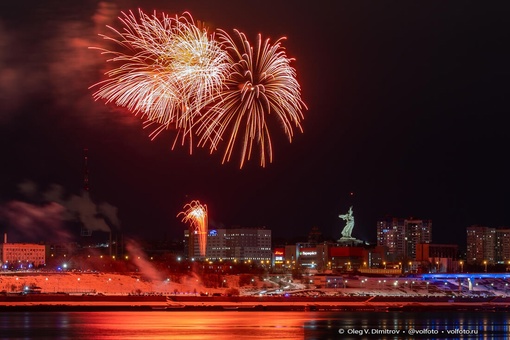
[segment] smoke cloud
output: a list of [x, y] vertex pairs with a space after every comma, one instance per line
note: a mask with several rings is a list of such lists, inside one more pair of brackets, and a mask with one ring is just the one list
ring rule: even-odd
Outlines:
[[[102, 102], [95, 102], [92, 96], [94, 90], [88, 88], [103, 79], [107, 66], [106, 57], [90, 47], [105, 47], [109, 42], [98, 35], [109, 32], [107, 25], [113, 26], [118, 25], [118, 18], [120, 11], [115, 3], [99, 2], [95, 11], [87, 15], [90, 5], [77, 3], [68, 7], [69, 16], [62, 15], [52, 21], [41, 22], [38, 31], [28, 32], [0, 21], [0, 93], [0, 125], [6, 124], [25, 111], [30, 112], [26, 98], [31, 96], [47, 98], [48, 102], [52, 102], [55, 108], [47, 108], [54, 114], [61, 114], [64, 120], [76, 123], [76, 118], [81, 123], [97, 126], [104, 123], [108, 119], [116, 119], [116, 124], [133, 125], [140, 122], [125, 110], [117, 108], [110, 109]], [[26, 35], [41, 35], [34, 46], [34, 38]], [[75, 13], [84, 13], [83, 17], [77, 17]], [[106, 114], [109, 110], [119, 114]]]
[[142, 250], [140, 246], [135, 240], [129, 239], [126, 243], [126, 249], [130, 257], [136, 260], [140, 271], [144, 277], [154, 282], [162, 281], [164, 278], [161, 274], [150, 262], [147, 258], [146, 254]]
[[110, 203], [104, 202], [98, 204], [94, 202], [88, 192], [84, 192], [78, 195], [65, 196], [65, 190], [61, 185], [51, 184], [46, 191], [41, 192], [33, 181], [25, 180], [17, 186], [22, 195], [31, 201], [35, 201], [38, 203], [30, 203], [19, 201], [11, 201], [0, 207], [0, 217], [6, 221], [9, 234], [15, 235], [15, 239], [20, 242], [37, 242], [50, 240], [55, 241], [68, 242], [75, 238], [66, 226], [66, 222], [71, 221], [81, 223], [83, 227], [91, 231], [99, 231], [110, 232], [112, 228], [120, 229], [120, 221], [118, 217], [118, 209]]
[[38, 242], [54, 240], [59, 240], [63, 242], [68, 242], [72, 240], [72, 236], [63, 226], [63, 216], [66, 208], [57, 203], [52, 202], [42, 205], [35, 205], [28, 203], [16, 201], [11, 201], [4, 206], [0, 207], [0, 214], [12, 228], [9, 233], [16, 241], [31, 242]]
[[66, 207], [74, 214], [79, 221], [81, 221], [86, 228], [92, 231], [102, 231], [109, 232], [110, 228], [104, 219], [99, 214], [98, 206], [92, 201], [88, 192], [84, 192], [81, 196], [73, 195], [67, 203]]

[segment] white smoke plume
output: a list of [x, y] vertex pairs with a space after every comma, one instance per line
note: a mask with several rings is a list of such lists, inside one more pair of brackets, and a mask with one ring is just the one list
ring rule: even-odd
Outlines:
[[135, 240], [129, 239], [126, 243], [126, 250], [131, 258], [135, 261], [142, 275], [153, 282], [163, 281], [164, 277], [161, 274], [150, 262], [147, 258], [147, 255], [143, 251], [140, 246]]
[[88, 192], [84, 192], [81, 196], [73, 195], [69, 201], [67, 202], [66, 207], [73, 213], [74, 213], [78, 220], [81, 221], [86, 228], [92, 231], [102, 231], [109, 232], [110, 228], [104, 219], [99, 214], [98, 206], [92, 201]]
[[106, 202], [102, 202], [104, 203], [100, 203], [97, 207], [97, 209], [100, 215], [104, 217], [107, 221], [109, 221], [111, 225], [117, 227], [117, 229], [120, 225], [120, 222], [118, 216], [118, 208]]

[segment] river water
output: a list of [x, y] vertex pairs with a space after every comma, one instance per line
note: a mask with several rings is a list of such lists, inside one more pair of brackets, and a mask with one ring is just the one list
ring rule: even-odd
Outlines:
[[406, 339], [414, 338], [431, 339], [508, 339], [510, 316], [503, 312], [330, 312], [265, 312], [221, 311], [217, 312], [155, 311], [130, 312], [20, 312], [0, 313], [0, 339], [159, 339], [214, 340], [233, 339], [237, 340], [262, 339]]

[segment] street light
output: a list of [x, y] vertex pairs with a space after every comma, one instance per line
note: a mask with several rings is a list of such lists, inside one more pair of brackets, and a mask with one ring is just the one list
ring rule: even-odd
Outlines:
[[487, 261], [485, 260], [483, 261], [485, 268], [485, 272], [487, 272]]
[[461, 274], [463, 271], [463, 266], [464, 262], [462, 261], [459, 262], [461, 269]]

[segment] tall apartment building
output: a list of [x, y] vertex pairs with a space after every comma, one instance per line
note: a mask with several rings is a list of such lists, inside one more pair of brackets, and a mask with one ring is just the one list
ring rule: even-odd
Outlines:
[[467, 262], [473, 264], [483, 264], [486, 260], [488, 264], [507, 263], [510, 259], [510, 228], [496, 228], [474, 225], [467, 228]]
[[496, 231], [495, 259], [496, 263], [504, 264], [505, 262], [507, 265], [510, 260], [510, 228], [497, 228]]
[[[271, 242], [271, 230], [263, 228], [239, 228], [235, 229], [213, 229], [209, 230], [207, 237], [206, 253], [205, 258], [213, 260], [235, 260], [242, 261], [246, 260], [259, 261], [271, 261], [272, 257]], [[198, 239], [195, 239], [193, 252], [195, 259], [201, 259], [205, 257], [200, 256]], [[185, 239], [189, 240], [189, 231], [185, 229]], [[198, 236], [194, 235], [195, 238]]]
[[389, 217], [377, 221], [377, 245], [386, 247], [387, 251], [387, 256], [389, 261], [399, 261], [416, 260], [417, 245], [424, 243], [431, 243], [432, 237], [432, 220], [409, 219]]

